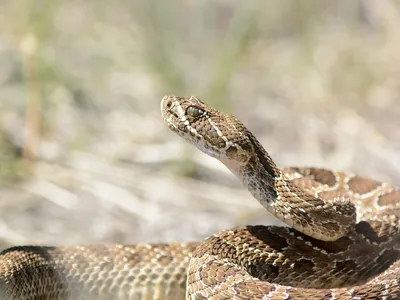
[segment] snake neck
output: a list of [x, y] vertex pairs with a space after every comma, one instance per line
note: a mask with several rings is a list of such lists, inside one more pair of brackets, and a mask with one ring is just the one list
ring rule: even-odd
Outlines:
[[[253, 196], [256, 199], [267, 209], [273, 205], [278, 198], [278, 194], [275, 187], [275, 177], [265, 170], [259, 162], [252, 162], [243, 167], [239, 172], [237, 176], [241, 179], [243, 184], [249, 191]], [[256, 159], [253, 160], [256, 161]]]
[[248, 158], [245, 162], [240, 162], [240, 159], [221, 160], [243, 183], [254, 197], [273, 215], [278, 219], [297, 230], [309, 236], [320, 240], [329, 241], [333, 241], [353, 230], [355, 223], [355, 209], [354, 205], [347, 201], [334, 201], [326, 202], [319, 198], [315, 197], [307, 191], [291, 183], [283, 174], [273, 161], [269, 155], [256, 139], [251, 136], [249, 138], [251, 147]]
[[243, 184], [256, 199], [266, 208], [272, 213], [271, 208], [279, 197], [279, 195], [276, 189], [276, 180], [279, 178], [283, 179], [284, 178], [280, 170], [266, 151], [256, 139], [256, 138], [250, 135], [249, 140], [253, 150], [251, 155], [247, 162], [241, 163], [230, 160], [221, 160], [225, 165]]

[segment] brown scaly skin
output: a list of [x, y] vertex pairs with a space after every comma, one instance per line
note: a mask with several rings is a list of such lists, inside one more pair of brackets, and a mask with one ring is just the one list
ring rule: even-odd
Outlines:
[[301, 232], [320, 240], [333, 241], [345, 235], [353, 229], [356, 221], [355, 207], [347, 198], [338, 198], [333, 201], [324, 201], [299, 188], [284, 177], [269, 155], [248, 129], [235, 117], [221, 112], [203, 103], [195, 97], [186, 98], [171, 96], [167, 96], [162, 99], [161, 108], [164, 119], [171, 130], [177, 133], [188, 141], [194, 144], [197, 148], [224, 163], [243, 183], [253, 195], [269, 212], [282, 221]]
[[296, 230], [270, 227], [249, 227], [247, 231], [229, 231], [216, 234], [196, 248], [189, 263], [187, 297], [193, 299], [359, 299], [395, 299], [400, 297], [400, 275], [399, 260], [400, 236], [399, 231], [400, 191], [393, 186], [353, 175], [312, 168], [288, 168], [281, 172], [258, 141], [237, 118], [214, 109], [194, 97], [178, 97], [171, 95], [163, 98], [161, 105], [162, 114], [169, 128], [204, 152], [224, 163], [243, 183], [257, 200], [272, 214]]
[[30, 246], [16, 247], [5, 250], [0, 254], [0, 298], [9, 300], [68, 299], [72, 300], [79, 299], [153, 299], [157, 295], [162, 295], [161, 299], [183, 299], [185, 294], [187, 264], [191, 254], [197, 243], [174, 243], [170, 244], [105, 245], [78, 246], [62, 247], [50, 247]]
[[204, 152], [220, 160], [240, 179], [258, 201], [277, 217], [297, 229], [269, 226], [249, 226], [220, 232], [201, 243], [178, 244], [97, 245], [89, 246], [54, 247], [25, 246], [6, 249], [0, 255], [0, 299], [181, 299], [185, 298], [195, 299], [400, 299], [400, 190], [394, 186], [354, 175], [322, 169], [296, 167], [279, 170], [265, 150], [238, 119], [213, 109], [194, 97], [165, 96], [161, 104], [162, 114], [169, 127]]

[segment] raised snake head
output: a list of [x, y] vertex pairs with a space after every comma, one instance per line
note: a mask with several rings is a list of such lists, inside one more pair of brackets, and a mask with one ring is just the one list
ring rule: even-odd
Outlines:
[[249, 161], [254, 152], [254, 145], [250, 140], [253, 136], [241, 122], [235, 117], [226, 113], [221, 112], [202, 102], [197, 98], [193, 96], [183, 97], [179, 97], [172, 95], [166, 95], [161, 102], [161, 112], [163, 117], [169, 128], [196, 146], [200, 150], [209, 155], [220, 160], [227, 165], [237, 164], [241, 165]]

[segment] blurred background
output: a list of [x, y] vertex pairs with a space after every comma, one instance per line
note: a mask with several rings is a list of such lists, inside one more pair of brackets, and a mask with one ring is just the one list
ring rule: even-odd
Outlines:
[[400, 185], [400, 5], [398, 1], [382, 0], [354, 1], [306, 1], [172, 0], [168, 1], [136, 0], [97, 1], [93, 0], [1, 0], [0, 9], [0, 248], [18, 244], [136, 243], [202, 239], [217, 231], [239, 225], [270, 222], [269, 215], [221, 164], [203, 154], [167, 129], [159, 113], [160, 100], [165, 94], [196, 95], [205, 102], [239, 117], [254, 133], [280, 166], [301, 165], [324, 167], [347, 171]]

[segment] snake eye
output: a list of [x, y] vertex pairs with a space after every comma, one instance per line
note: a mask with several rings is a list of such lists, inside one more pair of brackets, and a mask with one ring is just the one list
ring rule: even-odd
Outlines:
[[195, 120], [202, 116], [205, 112], [204, 110], [198, 107], [194, 106], [189, 106], [186, 110], [186, 115], [194, 120]]

